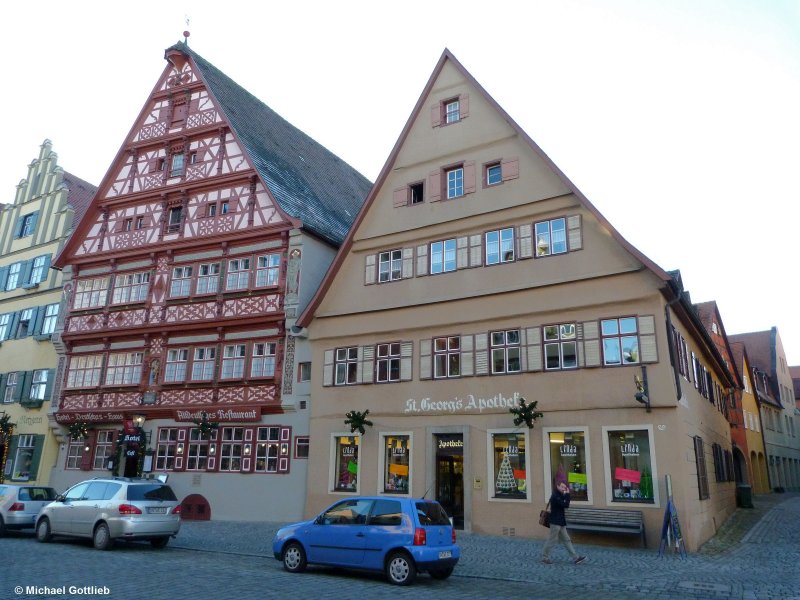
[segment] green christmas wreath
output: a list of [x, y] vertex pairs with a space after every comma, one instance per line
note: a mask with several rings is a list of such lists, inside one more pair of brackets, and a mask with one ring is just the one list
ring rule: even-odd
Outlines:
[[69, 425], [69, 433], [72, 440], [76, 440], [88, 437], [88, 424], [84, 422], [80, 421], [76, 421]]
[[357, 430], [363, 435], [365, 432], [365, 427], [373, 425], [372, 421], [366, 419], [366, 417], [370, 411], [368, 409], [362, 412], [352, 410], [347, 413], [346, 414], [345, 424], [350, 426], [351, 434]]
[[208, 439], [212, 431], [217, 430], [219, 426], [219, 422], [211, 421], [208, 420], [208, 416], [206, 412], [201, 412], [201, 420], [197, 421], [193, 421], [199, 431], [201, 439]]
[[542, 413], [536, 410], [539, 401], [534, 400], [527, 404], [523, 397], [519, 397], [519, 407], [510, 408], [509, 412], [516, 416], [513, 421], [517, 426], [524, 422], [529, 429], [532, 429], [536, 420], [543, 417]]

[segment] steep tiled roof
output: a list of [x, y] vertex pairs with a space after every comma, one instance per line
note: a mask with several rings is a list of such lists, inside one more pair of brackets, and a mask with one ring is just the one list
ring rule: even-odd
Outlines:
[[64, 170], [63, 181], [69, 189], [67, 201], [74, 209], [73, 231], [78, 224], [88, 208], [94, 195], [97, 191], [97, 187], [74, 175]]
[[238, 138], [242, 141], [260, 176], [283, 211], [302, 222], [303, 226], [323, 238], [340, 245], [344, 239], [371, 187], [371, 183], [357, 171], [304, 133], [296, 128], [192, 50], [184, 42], [179, 42], [166, 51], [176, 50], [191, 57]]

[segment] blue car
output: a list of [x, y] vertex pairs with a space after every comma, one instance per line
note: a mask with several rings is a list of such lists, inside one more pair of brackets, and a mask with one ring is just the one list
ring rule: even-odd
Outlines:
[[281, 561], [288, 572], [302, 572], [308, 564], [315, 564], [383, 572], [391, 583], [398, 585], [410, 585], [418, 572], [426, 571], [435, 579], [445, 579], [450, 576], [460, 557], [455, 531], [445, 511], [438, 502], [424, 499], [373, 497], [349, 497], [333, 504], [314, 519], [290, 525], [279, 529], [273, 541], [273, 554], [276, 559]]

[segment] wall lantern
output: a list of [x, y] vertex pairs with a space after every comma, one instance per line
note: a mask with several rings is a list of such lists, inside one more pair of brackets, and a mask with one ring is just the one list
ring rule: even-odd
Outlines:
[[651, 412], [650, 400], [648, 394], [648, 386], [646, 365], [641, 366], [642, 376], [634, 375], [634, 382], [637, 390], [634, 396], [637, 402], [644, 404], [646, 408], [646, 412]]

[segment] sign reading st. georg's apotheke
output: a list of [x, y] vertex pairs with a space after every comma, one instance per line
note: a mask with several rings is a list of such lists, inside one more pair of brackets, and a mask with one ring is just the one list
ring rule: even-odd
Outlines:
[[480, 414], [486, 412], [506, 412], [511, 408], [518, 407], [521, 393], [515, 391], [510, 396], [500, 393], [487, 397], [480, 397], [473, 394], [468, 394], [462, 397], [455, 397], [445, 400], [435, 400], [428, 398], [415, 399], [411, 398], [406, 400], [403, 412], [407, 414]]

